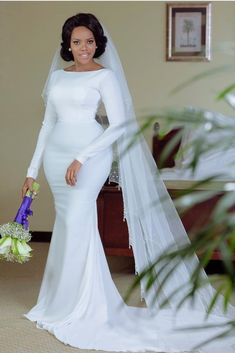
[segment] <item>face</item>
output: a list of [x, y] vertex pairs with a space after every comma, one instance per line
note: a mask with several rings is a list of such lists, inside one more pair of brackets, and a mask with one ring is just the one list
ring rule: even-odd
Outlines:
[[92, 59], [95, 53], [96, 49], [96, 44], [94, 36], [92, 31], [91, 31], [87, 28], [83, 26], [79, 26], [74, 28], [71, 35], [70, 45], [74, 59], [74, 61], [78, 61], [79, 63], [84, 64], [88, 63], [93, 60]]

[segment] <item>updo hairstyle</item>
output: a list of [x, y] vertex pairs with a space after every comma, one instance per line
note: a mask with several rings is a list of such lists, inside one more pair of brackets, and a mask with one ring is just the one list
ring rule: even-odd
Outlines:
[[68, 61], [74, 61], [72, 52], [68, 50], [70, 48], [70, 44], [71, 36], [73, 29], [79, 26], [84, 26], [91, 30], [94, 36], [97, 47], [95, 53], [93, 57], [97, 58], [104, 53], [107, 41], [107, 37], [104, 34], [103, 28], [97, 18], [93, 14], [87, 13], [79, 13], [71, 17], [66, 20], [62, 28], [62, 38], [60, 54], [63, 60]]

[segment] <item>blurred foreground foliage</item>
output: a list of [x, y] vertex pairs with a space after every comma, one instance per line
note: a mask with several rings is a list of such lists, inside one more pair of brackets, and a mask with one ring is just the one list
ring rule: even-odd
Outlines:
[[[188, 297], [194, 298], [196, 291], [210, 283], [216, 288], [216, 292], [209, 305], [207, 315], [209, 315], [216, 304], [220, 294], [223, 294], [223, 304], [225, 313], [235, 288], [235, 269], [233, 261], [235, 250], [235, 177], [231, 177], [231, 167], [235, 172], [235, 152], [233, 159], [227, 169], [219, 173], [212, 173], [206, 177], [191, 183], [190, 187], [182, 191], [174, 201], [176, 207], [179, 213], [184, 212], [201, 202], [219, 196], [218, 200], [210, 216], [210, 221], [190, 237], [190, 243], [176, 250], [175, 247], [169, 248], [157, 258], [154, 263], [136, 276], [135, 280], [126, 295], [125, 300], [129, 298], [134, 289], [139, 286], [143, 277], [147, 278], [145, 291], [147, 292], [156, 281], [158, 285], [155, 301], [161, 293], [171, 274], [182, 260], [195, 254], [199, 255], [199, 263], [190, 278], [192, 290], [185, 295], [178, 307], [179, 309]], [[184, 138], [188, 133], [193, 132], [190, 139], [180, 147], [176, 157], [179, 161], [186, 155], [188, 156], [187, 163], [184, 167], [191, 171], [193, 176], [204, 156], [211, 156], [219, 151], [221, 156], [229, 150], [235, 150], [235, 116], [227, 116], [217, 112], [210, 111], [196, 107], [187, 107], [179, 110], [175, 109], [149, 115], [143, 119], [143, 123], [139, 132], [144, 133], [146, 129], [152, 128], [153, 123], [157, 122], [161, 125], [162, 121], [166, 130], [159, 133], [159, 138], [164, 137], [165, 132], [175, 126], [182, 126], [166, 146], [161, 156], [161, 164], [167, 159], [174, 149]], [[224, 274], [215, 274], [202, 279], [199, 272], [208, 265], [215, 251], [219, 251], [224, 270]], [[235, 65], [228, 65], [221, 68], [205, 72], [175, 88], [174, 92], [184, 89], [193, 82], [211, 75], [228, 70], [234, 71]], [[235, 110], [235, 97], [232, 93], [235, 88], [234, 82], [219, 92], [216, 99], [222, 100]], [[235, 333], [235, 318], [222, 325], [225, 329], [223, 336]], [[160, 306], [165, 307], [171, 298], [166, 298]], [[153, 272], [153, 268], [158, 268], [157, 274]], [[213, 186], [220, 180], [219, 187]], [[204, 328], [211, 327], [205, 324]], [[164, 276], [160, 276], [164, 270]], [[177, 291], [171, 295], [177, 295]]]

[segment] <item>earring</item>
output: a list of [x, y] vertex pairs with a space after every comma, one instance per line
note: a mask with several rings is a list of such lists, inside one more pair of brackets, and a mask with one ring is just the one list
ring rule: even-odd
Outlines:
[[67, 49], [70, 51], [71, 51], [71, 48]]

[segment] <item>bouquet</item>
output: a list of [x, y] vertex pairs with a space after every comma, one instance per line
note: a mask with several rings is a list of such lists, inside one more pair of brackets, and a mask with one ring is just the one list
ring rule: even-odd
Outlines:
[[26, 243], [31, 240], [31, 235], [29, 229], [28, 216], [33, 215], [33, 211], [30, 208], [31, 203], [38, 193], [40, 185], [34, 181], [32, 185], [32, 191], [28, 190], [24, 197], [15, 217], [14, 221], [5, 224], [0, 226], [0, 260], [4, 260], [13, 262], [24, 263], [30, 259], [31, 255], [32, 248]]

